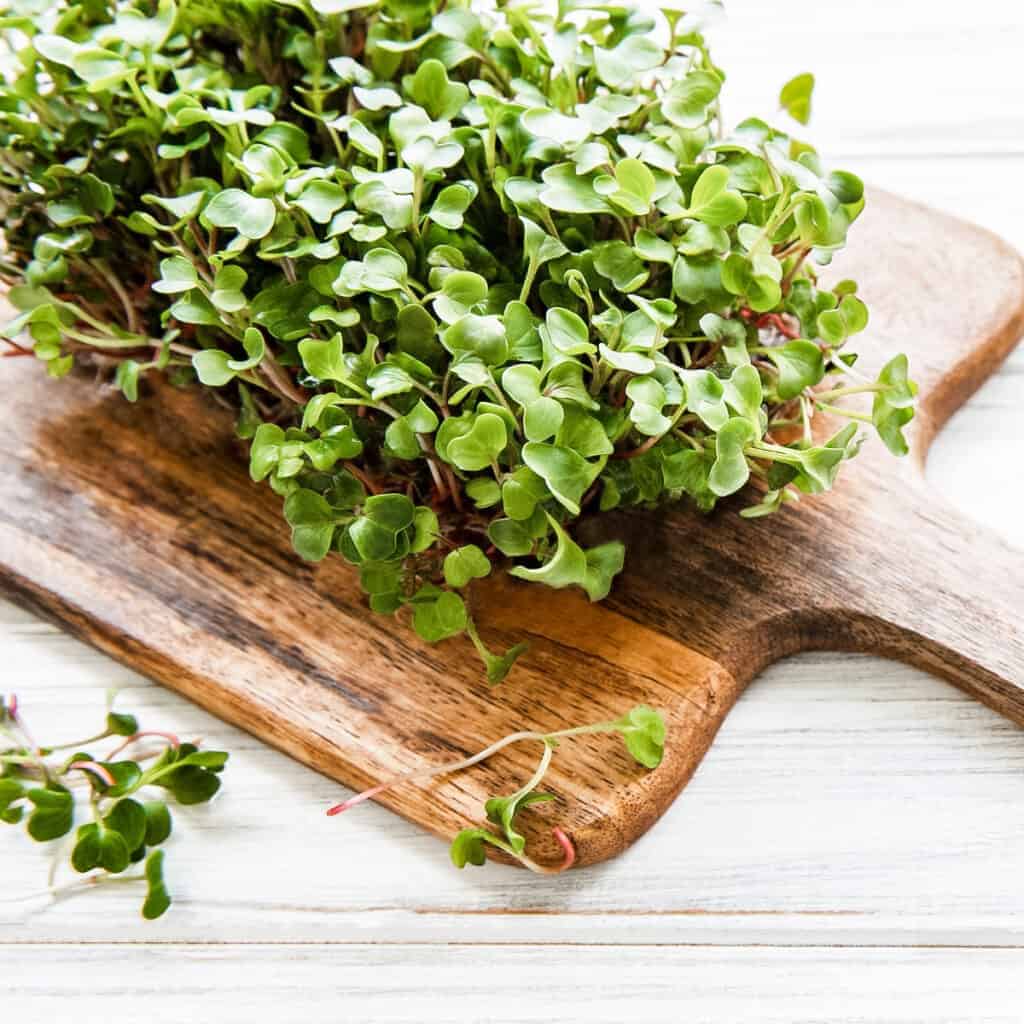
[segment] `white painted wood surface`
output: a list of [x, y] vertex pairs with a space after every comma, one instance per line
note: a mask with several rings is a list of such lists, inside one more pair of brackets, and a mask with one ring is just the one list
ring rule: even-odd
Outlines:
[[[696, 777], [656, 829], [615, 862], [544, 882], [510, 868], [454, 871], [441, 844], [375, 805], [336, 821], [322, 815], [340, 788], [17, 609], [0, 602], [0, 691], [16, 690], [41, 734], [87, 735], [109, 686], [121, 687], [120, 705], [152, 723], [233, 752], [217, 807], [179, 812], [166, 863], [176, 906], [163, 920], [149, 925], [137, 917], [137, 894], [115, 890], [5, 904], [3, 898], [44, 888], [48, 858], [11, 830], [0, 832], [0, 1021], [121, 1021], [138, 1012], [151, 1021], [435, 1021], [1021, 1021], [1024, 1012], [1024, 734], [1011, 724], [919, 671], [868, 657], [811, 654], [777, 665], [755, 682], [729, 719]], [[978, 221], [1024, 247], [1024, 15], [1017, 4], [980, 0], [970, 5], [909, 0], [772, 4], [734, 0], [716, 52], [730, 72], [727, 114], [770, 113], [775, 90], [791, 73], [809, 68], [819, 76], [811, 135], [836, 162], [877, 183]], [[928, 472], [938, 491], [1022, 545], [1024, 350], [958, 415], [936, 444]]]

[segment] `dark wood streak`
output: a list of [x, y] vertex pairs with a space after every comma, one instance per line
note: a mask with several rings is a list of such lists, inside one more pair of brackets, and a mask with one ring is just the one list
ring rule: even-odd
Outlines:
[[[652, 824], [688, 780], [743, 687], [768, 663], [802, 649], [847, 649], [896, 656], [943, 675], [1017, 721], [1024, 722], [1024, 561], [1019, 553], [941, 504], [923, 485], [920, 469], [933, 434], [999, 363], [1024, 329], [1024, 272], [1015, 252], [984, 231], [883, 194], [875, 194], [841, 271], [860, 280], [872, 310], [872, 326], [857, 347], [870, 371], [896, 350], [908, 351], [923, 394], [912, 460], [896, 461], [871, 440], [832, 495], [806, 500], [766, 522], [738, 519], [739, 498], [706, 517], [681, 506], [650, 512], [628, 511], [583, 524], [588, 541], [622, 535], [629, 547], [627, 569], [607, 603], [591, 606], [582, 596], [496, 579], [479, 588], [473, 600], [483, 631], [497, 645], [530, 636], [533, 648], [506, 683], [488, 688], [468, 641], [423, 646], [403, 623], [370, 614], [353, 573], [336, 558], [311, 568], [291, 553], [278, 497], [250, 483], [227, 417], [192, 394], [161, 388], [135, 407], [85, 382], [49, 382], [29, 360], [0, 360], [6, 431], [0, 443], [0, 587], [81, 637], [334, 778], [359, 787], [406, 768], [471, 752], [520, 727], [554, 729], [616, 716], [638, 701], [664, 709], [671, 731], [664, 764], [654, 774], [641, 771], [613, 737], [587, 737], [563, 745], [548, 787], [563, 799], [531, 810], [523, 824], [542, 861], [560, 859], [549, 826], [565, 825], [584, 865], [617, 854]], [[524, 744], [459, 778], [397, 789], [382, 798], [389, 807], [446, 837], [482, 816], [482, 801], [490, 792], [511, 792], [528, 776], [540, 751]]]

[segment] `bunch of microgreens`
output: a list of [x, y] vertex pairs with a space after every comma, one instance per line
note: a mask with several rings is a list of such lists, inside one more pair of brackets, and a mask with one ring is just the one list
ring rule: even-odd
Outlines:
[[[54, 894], [88, 885], [111, 882], [145, 883], [146, 892], [141, 915], [152, 920], [166, 912], [172, 900], [163, 879], [164, 852], [160, 847], [172, 832], [172, 819], [166, 799], [153, 797], [153, 788], [167, 791], [181, 806], [208, 802], [220, 788], [220, 775], [229, 755], [219, 751], [200, 751], [195, 744], [183, 743], [170, 733], [140, 729], [134, 716], [108, 709], [104, 729], [87, 739], [41, 747], [30, 732], [16, 698], [0, 699], [0, 821], [16, 826], [25, 818], [27, 834], [36, 842], [56, 842], [71, 833], [79, 816], [88, 818], [76, 829], [70, 855], [71, 868], [87, 877], [62, 889], [53, 886], [59, 856], [54, 855], [48, 892]], [[114, 747], [99, 757], [85, 749], [109, 741]], [[144, 861], [141, 874], [124, 874], [129, 867]], [[132, 749], [134, 760], [123, 754]], [[145, 790], [152, 798], [141, 799]]]
[[[197, 381], [238, 411], [237, 434], [250, 442], [251, 474], [281, 494], [296, 552], [314, 562], [335, 551], [355, 565], [376, 612], [405, 615], [429, 643], [467, 632], [496, 683], [525, 646], [494, 654], [482, 642], [467, 604], [468, 587], [500, 566], [521, 579], [605, 597], [625, 559], [621, 542], [581, 548], [573, 530], [582, 515], [685, 498], [704, 511], [757, 477], [760, 499], [740, 514], [762, 516], [805, 493], [826, 492], [859, 445], [858, 423], [872, 423], [890, 450], [903, 454], [915, 388], [899, 355], [873, 381], [859, 372], [847, 343], [869, 320], [853, 281], [820, 286], [817, 268], [830, 263], [863, 206], [863, 184], [851, 173], [827, 170], [811, 146], [756, 118], [725, 131], [719, 98], [724, 76], [710, 56], [698, 19], [670, 6], [657, 13], [619, 2], [508, 0], [124, 0], [11, 0], [0, 9], [4, 78], [0, 93], [0, 202], [6, 246], [0, 271], [21, 314], [5, 331], [11, 354], [35, 354], [56, 377], [82, 362], [107, 371], [130, 401], [158, 374], [180, 385]], [[783, 87], [780, 105], [799, 124], [809, 116], [813, 78], [802, 74]], [[823, 444], [811, 432], [819, 408], [851, 422]], [[842, 401], [863, 393], [873, 400], [870, 413]]]
[[[11, 743], [0, 747], [0, 820], [15, 826], [26, 817], [26, 831], [38, 843], [52, 843], [70, 834], [83, 810], [88, 820], [78, 826], [71, 852], [71, 866], [87, 878], [60, 890], [52, 884], [58, 864], [58, 853], [53, 856], [48, 893], [52, 894], [107, 882], [143, 883], [146, 887], [141, 916], [153, 922], [172, 904], [164, 880], [164, 851], [158, 847], [171, 835], [171, 814], [165, 799], [136, 800], [148, 786], [164, 789], [180, 804], [206, 804], [220, 788], [219, 774], [228, 758], [222, 751], [200, 751], [196, 743], [181, 743], [173, 734], [149, 729], [140, 732], [134, 716], [108, 710], [104, 728], [94, 736], [52, 746], [40, 746], [30, 732], [16, 697], [0, 698], [0, 743]], [[138, 740], [158, 738], [160, 747], [134, 754], [134, 761], [123, 756], [124, 751], [137, 748]], [[83, 748], [109, 739], [116, 744], [104, 757], [95, 757]], [[124, 874], [128, 867], [144, 861], [141, 873]]]

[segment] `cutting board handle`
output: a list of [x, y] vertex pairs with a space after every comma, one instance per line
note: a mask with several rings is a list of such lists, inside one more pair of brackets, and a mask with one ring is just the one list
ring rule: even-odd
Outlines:
[[887, 511], [886, 521], [874, 520], [861, 538], [864, 556], [856, 584], [854, 629], [858, 648], [894, 656], [939, 675], [1024, 726], [1024, 554], [995, 532], [971, 520], [923, 489], [921, 497], [908, 508]]

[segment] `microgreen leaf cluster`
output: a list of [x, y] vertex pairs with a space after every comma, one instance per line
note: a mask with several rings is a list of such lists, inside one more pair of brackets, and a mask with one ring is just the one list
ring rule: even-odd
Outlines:
[[531, 805], [555, 801], [558, 797], [539, 789], [550, 768], [554, 753], [562, 741], [575, 737], [605, 733], [620, 735], [631, 758], [650, 771], [662, 762], [667, 727], [661, 713], [645, 705], [637, 705], [620, 718], [546, 733], [526, 730], [508, 734], [475, 755], [427, 768], [410, 770], [376, 785], [329, 809], [328, 815], [339, 814], [402, 783], [421, 781], [466, 770], [486, 760], [510, 745], [523, 742], [540, 742], [542, 753], [536, 769], [530, 779], [511, 795], [491, 797], [485, 801], [484, 812], [490, 827], [478, 826], [462, 829], [451, 841], [450, 856], [456, 867], [462, 868], [469, 864], [481, 866], [486, 863], [486, 846], [495, 847], [530, 870], [542, 874], [560, 873], [572, 866], [576, 858], [575, 846], [564, 830], [557, 826], [551, 831], [564, 854], [563, 862], [554, 868], [541, 865], [526, 853], [526, 837], [517, 829], [516, 818]]
[[[605, 597], [625, 558], [619, 542], [586, 550], [573, 537], [580, 515], [684, 498], [706, 511], [757, 477], [763, 496], [744, 514], [764, 515], [805, 493], [826, 492], [859, 445], [858, 423], [871, 423], [891, 451], [902, 454], [915, 391], [899, 356], [874, 381], [859, 374], [849, 343], [869, 322], [854, 282], [819, 282], [864, 206], [863, 186], [855, 174], [827, 169], [811, 145], [757, 118], [725, 128], [719, 100], [723, 79], [694, 16], [595, 0], [563, 0], [553, 9], [528, 0], [276, 0], [69, 2], [8, 1], [0, 28], [9, 53], [0, 98], [0, 197], [7, 251], [1, 268], [20, 316], [5, 330], [12, 353], [34, 353], [56, 377], [83, 361], [104, 367], [131, 402], [157, 374], [204, 386], [238, 410], [238, 433], [251, 442], [251, 473], [281, 496], [297, 553], [314, 562], [335, 551], [358, 567], [372, 607], [383, 614], [404, 613], [428, 642], [469, 631], [494, 681], [506, 674], [516, 652], [491, 653], [476, 634], [466, 590], [501, 563], [519, 578]], [[810, 116], [812, 75], [785, 84], [779, 106], [799, 125]], [[823, 407], [852, 423], [822, 444], [811, 431], [814, 413]], [[873, 395], [869, 411], [839, 400]]]
[[[141, 911], [146, 920], [160, 917], [170, 906], [171, 898], [163, 878], [164, 844], [173, 830], [169, 798], [184, 806], [208, 802], [218, 792], [228, 753], [200, 750], [196, 744], [180, 742], [172, 733], [141, 731], [134, 716], [108, 710], [104, 728], [90, 738], [52, 746], [40, 746], [29, 730], [17, 701], [13, 696], [0, 702], [0, 747], [0, 821], [13, 826], [24, 823], [27, 833], [35, 842], [56, 844], [49, 893], [59, 892], [52, 884], [59, 858], [70, 844], [70, 866], [85, 879], [66, 888], [116, 881], [141, 883], [146, 889]], [[113, 747], [106, 754], [92, 753], [100, 744]], [[125, 874], [131, 866], [142, 863], [141, 874]]]

